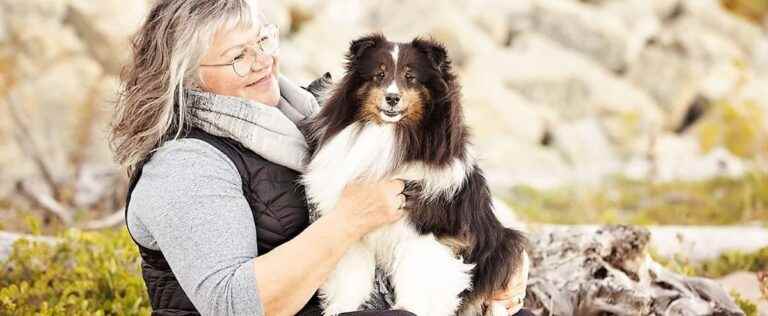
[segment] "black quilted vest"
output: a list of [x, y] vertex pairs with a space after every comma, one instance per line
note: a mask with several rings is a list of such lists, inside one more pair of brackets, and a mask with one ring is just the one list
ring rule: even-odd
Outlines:
[[[235, 165], [242, 179], [242, 188], [253, 215], [258, 237], [258, 250], [260, 255], [264, 254], [296, 236], [308, 226], [308, 211], [303, 187], [297, 183], [299, 174], [293, 170], [266, 160], [234, 140], [209, 134], [198, 129], [192, 129], [183, 136], [202, 140], [224, 153]], [[142, 260], [142, 275], [148, 290], [149, 298], [153, 311], [152, 315], [199, 315], [192, 303], [182, 290], [161, 252], [146, 248], [137, 243]], [[303, 316], [321, 315], [317, 297], [315, 295], [298, 314]], [[137, 168], [130, 180], [126, 205], [126, 216], [132, 192], [142, 173], [143, 162]]]

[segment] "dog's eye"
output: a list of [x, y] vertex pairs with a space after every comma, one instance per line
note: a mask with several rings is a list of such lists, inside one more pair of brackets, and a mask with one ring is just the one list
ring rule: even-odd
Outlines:
[[384, 80], [386, 75], [384, 72], [378, 72], [380, 73], [376, 74], [376, 79], [379, 80]]
[[405, 75], [405, 79], [410, 82], [414, 82], [416, 77], [412, 74], [410, 73], [406, 73]]

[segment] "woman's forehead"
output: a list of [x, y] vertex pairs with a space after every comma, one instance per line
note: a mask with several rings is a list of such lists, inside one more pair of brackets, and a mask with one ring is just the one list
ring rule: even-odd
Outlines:
[[235, 46], [245, 44], [252, 41], [260, 32], [261, 25], [248, 26], [242, 25], [236, 25], [229, 27], [223, 27], [215, 34], [213, 44], [216, 49], [225, 50]]

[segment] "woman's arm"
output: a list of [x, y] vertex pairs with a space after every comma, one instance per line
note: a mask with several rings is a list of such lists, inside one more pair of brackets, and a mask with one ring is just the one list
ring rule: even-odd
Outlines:
[[226, 155], [209, 144], [197, 139], [181, 139], [165, 142], [146, 165], [132, 195], [129, 212], [129, 224], [134, 235], [142, 235], [149, 238], [136, 238], [147, 247], [161, 250], [183, 291], [202, 315], [263, 315], [264, 311], [252, 265], [258, 254], [257, 234], [250, 208], [243, 194], [241, 180], [236, 168]]
[[324, 281], [351, 244], [376, 227], [399, 219], [403, 212], [396, 210], [398, 202], [396, 196], [402, 189], [402, 181], [391, 181], [378, 184], [356, 184], [347, 186], [335, 211], [321, 218], [296, 237], [255, 260], [253, 266], [266, 315], [293, 315], [300, 310]]
[[[193, 138], [167, 142], [157, 151], [152, 159], [144, 168], [143, 174], [133, 193], [129, 213], [133, 234], [146, 232], [161, 250], [184, 291], [202, 315], [293, 315], [305, 304], [330, 272], [349, 245], [373, 228], [401, 217], [403, 212], [395, 210], [398, 201], [396, 196], [402, 189], [402, 182], [396, 181], [380, 184], [359, 184], [350, 186], [345, 190], [335, 211], [311, 225], [296, 237], [266, 254], [258, 257], [256, 230], [250, 208], [243, 194], [240, 177], [234, 165], [225, 155], [207, 143]], [[153, 242], [144, 245], [154, 249]]]

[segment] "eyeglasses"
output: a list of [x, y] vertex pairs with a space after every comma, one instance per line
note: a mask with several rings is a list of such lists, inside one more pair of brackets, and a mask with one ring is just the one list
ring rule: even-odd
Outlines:
[[262, 27], [258, 35], [259, 41], [254, 45], [247, 45], [241, 54], [234, 58], [231, 63], [219, 64], [213, 64], [199, 65], [201, 66], [212, 67], [231, 66], [236, 74], [241, 77], [246, 77], [251, 71], [260, 55], [273, 55], [278, 51], [279, 45], [279, 34], [277, 25], [273, 24], [267, 24]]

